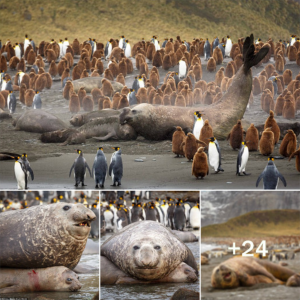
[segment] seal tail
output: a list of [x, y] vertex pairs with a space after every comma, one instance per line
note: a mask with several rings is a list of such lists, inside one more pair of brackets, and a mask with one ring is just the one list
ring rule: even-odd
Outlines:
[[269, 51], [269, 47], [262, 47], [256, 54], [254, 53], [255, 49], [253, 33], [250, 36], [246, 38], [243, 47], [243, 58], [245, 70], [247, 72], [251, 67], [256, 65], [267, 55]]

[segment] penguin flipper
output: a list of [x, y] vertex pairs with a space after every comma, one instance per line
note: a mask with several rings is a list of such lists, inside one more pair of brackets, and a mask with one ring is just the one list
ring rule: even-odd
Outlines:
[[71, 176], [72, 170], [73, 170], [75, 166], [75, 162], [74, 162], [71, 168], [69, 174], [69, 178]]
[[95, 160], [92, 167], [92, 176], [94, 176], [95, 165], [96, 159]]
[[90, 177], [92, 177], [92, 174], [90, 168], [87, 163], [88, 162], [85, 162], [85, 166], [89, 171]]
[[240, 149], [240, 150], [237, 157], [237, 167], [236, 174], [237, 176], [240, 172], [239, 173], [239, 168], [241, 165], [242, 156], [244, 151], [244, 148]]
[[278, 176], [280, 180], [281, 180], [285, 187], [286, 187], [286, 181], [282, 174], [278, 172]]
[[257, 180], [256, 185], [257, 188], [259, 184], [259, 183], [263, 177], [263, 173], [261, 173]]
[[34, 180], [34, 175], [33, 171], [30, 166], [27, 166], [27, 170], [29, 171], [31, 178], [31, 180]]
[[115, 160], [112, 160], [112, 161], [109, 167], [109, 176], [111, 176], [112, 171], [115, 164]]

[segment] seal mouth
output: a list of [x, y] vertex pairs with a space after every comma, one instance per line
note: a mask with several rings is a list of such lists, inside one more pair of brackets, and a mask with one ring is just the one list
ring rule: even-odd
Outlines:
[[150, 267], [144, 266], [146, 267], [136, 267], [136, 269], [149, 270], [157, 269], [157, 267]]
[[77, 224], [75, 224], [75, 226], [80, 227], [91, 227], [91, 221], [85, 221], [81, 222]]
[[228, 272], [223, 275], [224, 280], [229, 281], [231, 278], [231, 272]]

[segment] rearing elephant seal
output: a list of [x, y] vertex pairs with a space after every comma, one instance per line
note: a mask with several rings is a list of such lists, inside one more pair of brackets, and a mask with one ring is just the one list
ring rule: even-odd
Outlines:
[[192, 267], [197, 272], [197, 267], [195, 259], [189, 248], [183, 243], [169, 230], [165, 226], [154, 221], [140, 221], [127, 226], [104, 242], [101, 248], [101, 255], [105, 257], [125, 273], [137, 279], [150, 281], [162, 279], [167, 276], [183, 262]]
[[124, 108], [120, 115], [120, 123], [125, 124], [127, 123], [133, 127], [138, 134], [150, 140], [162, 140], [168, 138], [175, 126], [179, 126], [183, 128], [193, 128], [194, 116], [194, 111], [200, 111], [204, 118], [209, 120], [214, 132], [214, 136], [218, 139], [225, 139], [233, 126], [236, 124], [237, 120], [242, 119], [248, 103], [252, 87], [252, 76], [251, 67], [257, 65], [265, 56], [270, 49], [263, 47], [254, 55], [255, 48], [253, 43], [254, 39], [252, 33], [251, 36], [246, 38], [243, 47], [243, 57], [244, 63], [236, 74], [229, 88], [219, 101], [211, 105], [203, 107], [189, 107], [165, 106], [161, 105], [157, 106], [153, 106], [149, 104], [140, 104], [131, 109], [129, 108]]
[[91, 223], [95, 218], [95, 214], [82, 204], [57, 203], [53, 204], [38, 206], [34, 206], [23, 210], [9, 211], [0, 214], [0, 239], [1, 243], [0, 260], [0, 267], [15, 268], [43, 268], [55, 266], [64, 266], [72, 269], [77, 265], [84, 250], [91, 228]]
[[74, 272], [68, 268], [61, 266], [54, 267], [35, 269], [0, 269], [0, 294], [5, 293], [37, 292], [48, 291], [50, 292], [55, 291], [66, 292], [71, 291], [75, 291], [80, 290], [81, 286], [78, 275]]
[[285, 284], [296, 272], [284, 267], [275, 264], [271, 262], [249, 257], [234, 257], [223, 262], [213, 270], [211, 278], [211, 283], [214, 288], [223, 289], [231, 288], [235, 288], [241, 286], [252, 286], [259, 283], [274, 283]]

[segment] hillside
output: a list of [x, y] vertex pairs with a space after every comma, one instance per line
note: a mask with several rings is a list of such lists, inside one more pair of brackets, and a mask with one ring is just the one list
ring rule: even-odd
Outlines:
[[290, 34], [299, 34], [300, 4], [290, 0], [200, 0], [160, 0], [156, 1], [132, 0], [119, 1], [115, 0], [67, 0], [63, 1], [55, 0], [48, 1], [42, 0], [31, 1], [27, 0], [0, 0], [1, 40], [6, 41], [9, 37], [12, 42], [23, 41], [26, 32], [36, 43], [46, 39], [56, 39], [68, 37], [72, 41], [75, 37], [82, 41], [91, 37], [103, 42], [112, 37], [117, 38], [121, 35], [125, 35], [131, 42], [135, 42], [143, 37], [148, 40], [155, 34], [162, 43], [164, 38], [180, 36], [184, 39], [190, 41], [195, 37], [209, 38], [210, 40], [215, 36], [222, 38], [229, 34], [235, 42], [239, 37], [249, 35], [252, 31], [255, 37], [264, 40], [271, 36], [274, 40], [289, 38]]
[[266, 237], [271, 237], [287, 235], [287, 236], [294, 235], [300, 235], [300, 210], [269, 210], [267, 211], [255, 211], [230, 219], [226, 223], [202, 227], [201, 232], [202, 237]]

